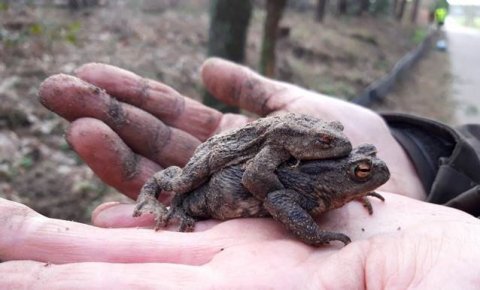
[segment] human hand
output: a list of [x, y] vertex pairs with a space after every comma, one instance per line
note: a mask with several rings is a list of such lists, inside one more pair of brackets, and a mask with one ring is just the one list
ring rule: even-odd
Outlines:
[[[128, 71], [102, 64], [86, 64], [76, 71], [78, 78], [62, 75], [52, 76], [44, 82], [40, 90], [40, 100], [48, 108], [72, 122], [67, 134], [67, 140], [84, 161], [108, 184], [135, 199], [141, 187], [148, 177], [162, 168], [173, 165], [184, 166], [197, 146], [209, 137], [219, 132], [244, 125], [251, 119], [239, 114], [223, 114], [182, 95], [166, 85], [140, 77]], [[393, 177], [380, 189], [422, 199], [425, 195], [415, 169], [404, 151], [391, 135], [383, 119], [372, 111], [350, 103], [303, 89], [293, 85], [267, 79], [242, 66], [218, 59], [210, 59], [202, 66], [201, 75], [206, 88], [220, 100], [227, 104], [236, 106], [262, 116], [280, 112], [297, 112], [311, 115], [327, 120], [339, 120], [344, 124], [345, 132], [355, 146], [364, 143], [373, 143], [379, 150], [379, 155], [389, 167]], [[160, 196], [165, 200], [168, 196]]]
[[[38, 276], [47, 288], [57, 281], [65, 281], [67, 289], [79, 285], [108, 287], [113, 284], [129, 287], [229, 287], [315, 288], [392, 287], [404, 288], [419, 286], [425, 288], [438, 286], [477, 287], [476, 267], [479, 226], [477, 221], [464, 213], [382, 192], [388, 201], [374, 207], [374, 217], [368, 216], [360, 204], [352, 203], [325, 215], [319, 221], [323, 229], [347, 233], [354, 242], [339, 250], [336, 245], [313, 248], [291, 238], [279, 224], [269, 219], [240, 219], [217, 223], [212, 221], [197, 223], [196, 233], [156, 232], [140, 229], [104, 229], [40, 217], [17, 205], [15, 210], [3, 210], [10, 218], [0, 228], [0, 260], [34, 260], [38, 262], [11, 261], [0, 265], [0, 274], [9, 273], [7, 283], [14, 286], [28, 283]], [[196, 146], [211, 135], [227, 129], [244, 125], [249, 119], [243, 115], [223, 114], [182, 96], [170, 88], [110, 66], [91, 64], [79, 69], [77, 73], [80, 78], [103, 89], [119, 101], [90, 85], [72, 77], [56, 76], [45, 82], [40, 92], [42, 102], [49, 108], [73, 122], [67, 133], [67, 139], [74, 149], [104, 181], [135, 199], [144, 180], [164, 166], [185, 164]], [[221, 100], [261, 115], [284, 111], [307, 113], [324, 119], [341, 121], [354, 146], [363, 143], [374, 143], [392, 171], [392, 180], [382, 189], [417, 198], [422, 197], [421, 185], [409, 160], [399, 145], [391, 136], [383, 120], [373, 112], [351, 104], [290, 85], [265, 79], [240, 66], [214, 59], [203, 65], [202, 77], [207, 88]], [[151, 226], [153, 222], [148, 215], [135, 219], [130, 217], [134, 205], [109, 204], [94, 212], [94, 225], [105, 227]], [[44, 266], [44, 260], [58, 265]], [[21, 273], [39, 273], [34, 277]], [[41, 250], [34, 245], [46, 245]]]
[[159, 232], [137, 227], [151, 225], [153, 221], [146, 216], [131, 218], [132, 205], [111, 203], [102, 206], [93, 213], [93, 226], [43, 217], [24, 206], [0, 198], [0, 255], [0, 289], [78, 289], [120, 289], [223, 288], [249, 289], [256, 288], [291, 289], [359, 289], [366, 288], [407, 289], [411, 288], [430, 289], [477, 289], [480, 282], [478, 261], [480, 257], [480, 221], [465, 213], [442, 206], [430, 204], [398, 195], [381, 192], [386, 198], [386, 203], [374, 202], [374, 216], [368, 215], [360, 203], [352, 202], [341, 208], [325, 214], [319, 221], [323, 229], [342, 232], [350, 236], [354, 242], [344, 247], [337, 243], [316, 248], [308, 246], [296, 240], [273, 219], [237, 219], [219, 223], [211, 221], [199, 222], [194, 233], [180, 233], [166, 230]]

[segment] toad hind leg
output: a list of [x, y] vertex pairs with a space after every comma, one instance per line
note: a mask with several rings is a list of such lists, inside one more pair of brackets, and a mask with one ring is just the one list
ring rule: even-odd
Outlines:
[[278, 190], [268, 194], [264, 202], [264, 206], [274, 219], [281, 222], [286, 228], [300, 239], [306, 243], [315, 246], [319, 246], [336, 240], [342, 242], [346, 245], [351, 242], [350, 238], [344, 234], [325, 231], [321, 230], [307, 210], [315, 207], [315, 202], [309, 200], [305, 197], [292, 190]]

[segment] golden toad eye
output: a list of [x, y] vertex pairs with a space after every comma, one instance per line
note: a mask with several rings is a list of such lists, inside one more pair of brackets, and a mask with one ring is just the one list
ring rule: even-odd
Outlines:
[[372, 167], [371, 162], [365, 160], [360, 162], [355, 166], [353, 170], [354, 176], [355, 177], [360, 180], [363, 180], [369, 177], [370, 176]]

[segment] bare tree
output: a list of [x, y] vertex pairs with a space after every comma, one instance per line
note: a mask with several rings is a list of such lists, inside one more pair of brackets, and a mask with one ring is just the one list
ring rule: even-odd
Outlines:
[[395, 18], [397, 14], [399, 0], [393, 0], [392, 7], [392, 14]]
[[315, 12], [315, 18], [317, 22], [323, 22], [325, 14], [326, 6], [328, 0], [317, 0], [317, 3]]
[[68, 3], [68, 7], [72, 10], [76, 10], [88, 7], [96, 6], [100, 3], [99, 2], [98, 0], [69, 0]]
[[273, 77], [275, 73], [275, 65], [276, 59], [275, 52], [276, 42], [278, 34], [278, 28], [287, 0], [267, 0], [266, 9], [267, 13], [264, 25], [263, 40], [262, 45], [260, 65], [260, 72], [266, 76]]
[[411, 13], [411, 22], [414, 23], [416, 22], [419, 8], [420, 4], [420, 0], [414, 0], [413, 3], [413, 5]]
[[346, 0], [338, 0], [337, 6], [338, 12], [341, 15], [343, 15], [347, 13], [348, 7], [348, 1]]
[[403, 17], [407, 1], [408, 0], [400, 0], [399, 6], [397, 10], [396, 17], [396, 19], [400, 22], [401, 22]]
[[360, 15], [368, 11], [370, 6], [370, 0], [360, 0], [360, 3], [357, 12], [358, 15]]
[[[210, 21], [208, 45], [208, 56], [216, 56], [231, 60], [238, 63], [243, 63], [245, 59], [245, 51], [248, 28], [252, 10], [252, 2], [248, 0], [211, 0], [210, 5]], [[222, 111], [234, 112], [239, 110], [235, 107], [230, 107], [220, 102], [208, 93], [204, 94], [203, 102], [208, 105]]]

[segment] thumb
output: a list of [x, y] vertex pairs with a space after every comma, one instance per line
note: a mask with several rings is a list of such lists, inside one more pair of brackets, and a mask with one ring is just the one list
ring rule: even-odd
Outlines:
[[206, 89], [214, 96], [221, 101], [229, 105], [237, 106], [241, 108], [257, 114], [261, 116], [264, 116], [276, 111], [283, 110], [286, 105], [294, 100], [296, 97], [281, 93], [290, 86], [287, 84], [275, 81], [264, 77], [244, 66], [218, 58], [211, 58], [206, 60], [201, 69], [201, 76]]

